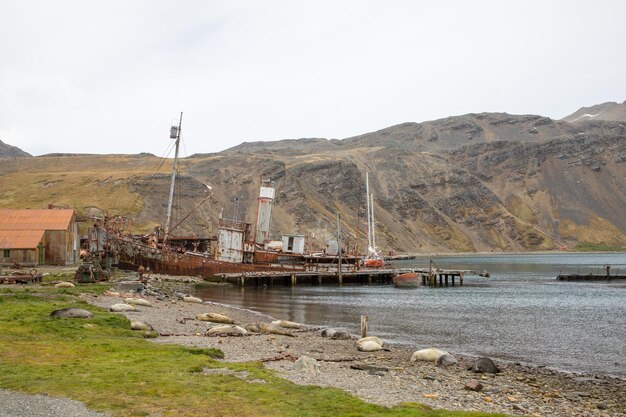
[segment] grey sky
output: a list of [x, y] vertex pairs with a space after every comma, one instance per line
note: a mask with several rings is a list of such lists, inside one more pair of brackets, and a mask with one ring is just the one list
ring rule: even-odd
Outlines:
[[218, 151], [248, 141], [309, 137], [344, 138], [408, 121], [422, 121], [472, 112], [493, 111], [521, 114], [534, 113], [559, 119], [582, 106], [626, 99], [626, 1], [340, 1], [168, 1], [19, 1], [1, 0], [0, 139], [35, 155], [52, 152], [113, 153], [150, 152], [161, 156], [169, 145], [168, 126], [183, 111], [184, 154]]

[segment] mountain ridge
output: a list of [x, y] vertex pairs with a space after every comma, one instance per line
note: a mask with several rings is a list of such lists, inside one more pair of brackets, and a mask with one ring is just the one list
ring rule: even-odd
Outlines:
[[[304, 138], [270, 142], [247, 142], [218, 153], [198, 154], [180, 160], [183, 188], [179, 193], [180, 208], [188, 210], [207, 198], [209, 204], [190, 216], [188, 224], [179, 228], [178, 233], [209, 235], [215, 232], [218, 213], [231, 218], [235, 212], [231, 197], [239, 197], [239, 218], [253, 223], [260, 178], [270, 178], [276, 182], [277, 195], [272, 224], [272, 234], [299, 233], [306, 235], [309, 249], [317, 249], [336, 234], [336, 214], [341, 213], [343, 236], [353, 247], [357, 236], [361, 251], [364, 247], [364, 174], [369, 171], [376, 213], [378, 240], [383, 251], [428, 252], [523, 251], [550, 250], [584, 244], [626, 248], [626, 123], [596, 120], [571, 123], [533, 115], [512, 115], [504, 113], [475, 113], [420, 123], [405, 123], [345, 139]], [[154, 167], [163, 160], [145, 154], [120, 156], [112, 155], [37, 157], [0, 165], [0, 206], [73, 205], [80, 215], [97, 213], [131, 214], [137, 232], [148, 232], [162, 221], [167, 196], [167, 175], [154, 176]], [[214, 189], [209, 196], [206, 185]]]

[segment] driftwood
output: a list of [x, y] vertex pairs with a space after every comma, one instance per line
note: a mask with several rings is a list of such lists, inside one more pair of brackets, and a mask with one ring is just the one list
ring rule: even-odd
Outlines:
[[351, 365], [350, 366], [351, 369], [361, 370], [365, 371], [376, 372], [382, 371], [383, 372], [387, 372], [391, 369], [387, 368], [389, 367], [359, 363]]
[[[269, 362], [285, 360], [295, 361], [299, 359], [299, 357], [288, 353], [268, 358], [264, 358], [259, 361], [262, 362]], [[354, 361], [360, 359], [355, 357], [348, 357], [346, 358], [334, 358], [330, 359], [316, 358], [312, 358], [317, 361], [324, 362], [349, 362]]]

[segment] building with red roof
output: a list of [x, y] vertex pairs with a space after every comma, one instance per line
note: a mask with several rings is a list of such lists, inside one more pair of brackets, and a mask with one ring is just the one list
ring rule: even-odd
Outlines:
[[76, 263], [80, 243], [74, 210], [51, 208], [49, 209], [0, 209], [0, 264], [17, 264], [32, 266], [40, 264], [65, 265]]

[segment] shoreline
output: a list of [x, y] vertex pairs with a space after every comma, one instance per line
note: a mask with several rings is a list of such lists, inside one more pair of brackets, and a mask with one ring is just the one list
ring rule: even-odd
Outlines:
[[[189, 292], [189, 288], [197, 282], [194, 278], [154, 276], [148, 282], [145, 297], [154, 307], [138, 307], [138, 311], [123, 313], [130, 319], [143, 321], [150, 324], [162, 335], [151, 341], [199, 347], [215, 347], [224, 351], [224, 362], [260, 361], [268, 368], [277, 371], [279, 377], [301, 384], [340, 388], [366, 401], [386, 406], [392, 406], [404, 402], [419, 402], [434, 408], [540, 416], [626, 416], [626, 378], [586, 373], [571, 373], [545, 367], [536, 367], [518, 362], [495, 361], [504, 372], [497, 374], [478, 374], [466, 370], [476, 357], [451, 352], [460, 362], [442, 369], [431, 362], [409, 362], [415, 348], [402, 344], [385, 344], [386, 350], [368, 353], [357, 351], [355, 340], [332, 340], [320, 336], [321, 327], [303, 326], [302, 330], [294, 331], [296, 338], [272, 334], [255, 334], [243, 336], [211, 337], [206, 335], [207, 330], [218, 324], [194, 320], [197, 314], [210, 312], [226, 314], [241, 325], [262, 322], [270, 322], [274, 317], [240, 307], [209, 301], [198, 304], [182, 302], [178, 297]], [[87, 302], [105, 308], [122, 301], [128, 294], [110, 294], [101, 296], [83, 296]], [[310, 375], [295, 369], [293, 360], [303, 356], [316, 358], [319, 372]], [[484, 388], [477, 393], [463, 388], [472, 378], [480, 381]], [[357, 365], [367, 370], [352, 369], [350, 365]]]

